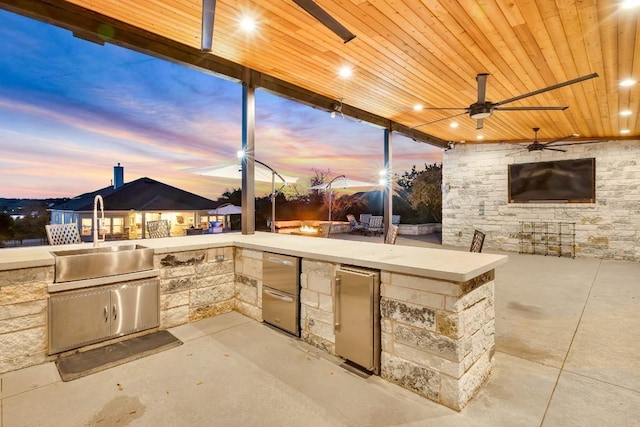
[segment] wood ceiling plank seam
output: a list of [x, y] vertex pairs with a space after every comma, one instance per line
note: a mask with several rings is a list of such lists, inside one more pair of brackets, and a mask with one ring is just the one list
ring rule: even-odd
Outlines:
[[[582, 70], [592, 70], [588, 64], [581, 34], [577, 33], [576, 29], [580, 29], [578, 12], [574, 2], [571, 4], [560, 4], [557, 9], [558, 16], [567, 42], [569, 53], [567, 59], [571, 58], [574, 61], [568, 61], [570, 68], [575, 68], [578, 73]], [[583, 113], [584, 106], [589, 106], [588, 101], [580, 89], [584, 90], [584, 86], [580, 88], [575, 85], [560, 89], [568, 99], [572, 117], [579, 128], [573, 132], [582, 133], [587, 129], [591, 132], [594, 128], [593, 121], [588, 119]], [[571, 105], [580, 106], [571, 111]], [[578, 83], [583, 86], [586, 83]]]
[[[379, 75], [379, 77], [380, 77], [387, 80], [388, 82], [389, 80], [386, 76], [382, 75]], [[374, 61], [373, 57], [371, 60], [372, 61]], [[365, 50], [361, 50], [365, 52], [367, 51]], [[377, 62], [379, 62], [378, 60]], [[355, 43], [355, 40], [354, 41]]]
[[[384, 76], [378, 76], [378, 77], [388, 81], [392, 81], [388, 78], [390, 77]], [[362, 64], [362, 62], [360, 59], [359, 63]], [[367, 64], [370, 64], [368, 61]]]
[[[423, 75], [432, 75], [435, 81], [439, 75], [445, 74], [450, 71], [450, 67], [426, 49], [419, 51], [413, 46], [411, 42], [397, 35], [397, 33], [403, 34], [403, 29], [394, 22], [385, 17], [370, 1], [365, 4], [367, 8], [367, 15], [379, 26], [386, 28], [393, 28], [395, 31], [389, 33], [384, 39], [393, 45], [394, 49], [390, 49], [395, 55], [400, 57], [402, 61], [414, 67], [419, 73], [421, 69]], [[441, 81], [436, 84], [430, 81], [426, 81], [423, 83], [417, 83], [420, 87], [427, 86], [431, 86], [436, 93], [440, 92], [442, 96], [448, 96], [448, 92], [454, 92], [458, 89], [450, 85], [445, 81]], [[425, 62], [436, 70], [425, 67]]]
[[[582, 72], [589, 70], [593, 70], [589, 56], [587, 41], [584, 36], [584, 25], [578, 5], [575, 4], [564, 8], [559, 8], [560, 16], [565, 16], [566, 21], [573, 25], [565, 25], [565, 29], [568, 30], [567, 37], [571, 42], [571, 48], [575, 52], [573, 56], [577, 67]], [[577, 109], [576, 116], [582, 116], [585, 123], [590, 134], [599, 135], [603, 135], [601, 123], [601, 118], [596, 110], [597, 106], [591, 100], [596, 98], [593, 92], [594, 82], [582, 82], [581, 88], [573, 87], [566, 88], [576, 96], [577, 101], [583, 108]], [[587, 98], [587, 90], [592, 98]], [[586, 109], [586, 116], [584, 109]]]
[[[598, 11], [594, 0], [590, 2], [585, 1], [579, 5], [578, 11], [583, 34], [585, 34], [585, 47], [590, 69], [594, 70], [599, 70], [601, 75], [604, 68], [603, 50], [600, 35], [598, 20]], [[595, 120], [597, 134], [602, 135], [611, 134], [611, 119], [612, 115], [617, 108], [617, 104], [610, 104], [609, 100], [606, 95], [606, 83], [602, 80], [595, 80], [593, 85], [585, 84], [583, 88], [589, 100], [588, 104], [591, 118]], [[607, 101], [598, 104], [593, 102], [594, 99], [602, 99]]]
[[[598, 22], [601, 22], [598, 26], [599, 36], [603, 51], [615, 52], [615, 55], [603, 55], [603, 60], [599, 85], [603, 88], [600, 96], [606, 100], [610, 107], [618, 105], [619, 107], [621, 101], [619, 96], [618, 85], [614, 80], [605, 76], [614, 76], [618, 74], [617, 56], [619, 51], [618, 44], [618, 31], [617, 18], [611, 14], [611, 8], [607, 7], [600, 1], [597, 5]], [[610, 117], [605, 126], [606, 129], [604, 135], [614, 135], [619, 128], [619, 117]]]
[[[602, 2], [598, 4], [598, 16], [600, 37], [603, 45], [607, 47], [605, 52], [603, 52], [603, 74], [599, 79], [604, 88], [607, 101], [610, 105], [620, 107], [623, 102], [616, 79], [605, 77], [608, 76], [618, 76], [617, 58], [619, 54], [618, 41], [618, 32], [617, 17], [611, 13], [610, 6], [605, 6]], [[619, 131], [620, 127], [620, 118], [618, 114], [618, 117], [610, 117], [610, 129], [604, 134], [613, 135]]]
[[[408, 57], [410, 58], [406, 59], [404, 60], [409, 62], [413, 61], [413, 58]], [[417, 62], [415, 62], [414, 65], [415, 67], [419, 67], [420, 64]], [[406, 85], [407, 81], [406, 80], [402, 83], [405, 83], [404, 87], [408, 86]], [[422, 84], [420, 84], [420, 86], [425, 86]], [[446, 96], [446, 95], [447, 94], [443, 95]]]
[[[538, 9], [544, 22], [547, 33], [552, 43], [552, 47], [555, 52], [557, 57], [562, 59], [557, 68], [561, 72], [565, 71], [561, 78], [562, 82], [572, 78], [578, 77], [579, 73], [577, 68], [577, 64], [573, 60], [573, 52], [572, 52], [565, 34], [564, 24], [556, 5], [552, 2], [546, 2], [537, 2]], [[566, 114], [569, 122], [572, 129], [568, 129], [561, 134], [567, 134], [576, 132], [580, 129], [584, 129], [586, 126], [583, 116], [578, 117], [574, 111], [577, 102], [573, 92], [569, 92], [564, 100], [570, 108]], [[570, 106], [574, 106], [573, 110]]]
[[511, 69], [507, 63], [502, 57], [501, 53], [495, 49], [482, 30], [477, 27], [465, 9], [457, 2], [446, 2], [441, 5], [448, 11], [447, 16], [451, 17], [467, 34], [470, 52], [484, 65], [485, 71], [496, 77], [492, 81], [492, 89], [488, 96], [493, 100], [506, 99], [515, 95], [507, 90], [502, 84], [503, 79], [507, 81], [519, 82], [519, 77], [516, 72]]
[[[501, 35], [499, 39], [495, 38], [494, 44], [508, 63], [511, 69], [518, 74], [524, 74], [535, 66], [529, 55], [523, 53], [522, 47], [513, 28], [518, 23], [524, 23], [524, 19], [518, 7], [513, 3], [507, 3], [503, 1], [484, 0], [486, 1], [481, 5], [485, 12], [485, 19], [481, 20], [483, 24], [482, 29], [492, 39], [491, 34], [494, 33]], [[507, 80], [503, 84], [510, 93], [518, 93], [518, 89]]]
[[[519, 42], [523, 44], [524, 50], [531, 61], [532, 70], [537, 70], [536, 74], [532, 75], [533, 85], [527, 88], [529, 92], [537, 89], [555, 84], [559, 82], [568, 80], [563, 72], [561, 75], [553, 71], [553, 67], [559, 67], [561, 63], [556, 53], [549, 35], [548, 30], [538, 8], [536, 2], [531, 2], [526, 1], [518, 3], [523, 17], [523, 24], [517, 27], [514, 27], [514, 31], [517, 35]], [[541, 105], [554, 105], [558, 102], [553, 93], [549, 92], [540, 95], [540, 97], [536, 97], [541, 103]], [[526, 38], [526, 43], [520, 42], [520, 37]]]
[[[447, 31], [436, 31], [432, 23], [432, 14], [419, 3], [412, 0], [410, 8], [405, 2], [397, 1], [395, 8], [395, 13], [388, 14], [395, 24], [405, 32], [419, 45], [426, 49], [431, 55], [437, 59], [459, 77], [461, 81], [465, 80], [468, 74], [469, 64], [460, 59], [464, 56], [458, 52], [459, 43], [450, 43], [451, 37], [445, 37], [440, 35], [451, 34]], [[379, 8], [387, 2], [375, 0], [368, 2], [381, 11], [384, 15], [386, 10]], [[432, 29], [431, 31], [424, 31], [424, 27]], [[450, 55], [454, 51], [457, 55]], [[441, 49], [443, 54], [438, 54]], [[426, 15], [427, 20], [423, 19]], [[427, 100], [420, 100], [424, 102]]]
[[[183, 21], [178, 18], [170, 19], [171, 13], [157, 13], [153, 12], [141, 13], [138, 3], [132, 2], [124, 2], [120, 3], [110, 2], [101, 2], [102, 7], [98, 8], [99, 13], [122, 22], [128, 22], [147, 31], [160, 34], [190, 46], [196, 46], [196, 41], [199, 46], [199, 40], [194, 40], [184, 29], [189, 28], [190, 20]], [[82, 7], [89, 2], [82, 1], [75, 2]]]

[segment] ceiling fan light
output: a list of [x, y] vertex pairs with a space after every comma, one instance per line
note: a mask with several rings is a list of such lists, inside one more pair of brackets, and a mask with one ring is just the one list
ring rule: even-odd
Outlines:
[[491, 103], [484, 103], [482, 104], [475, 104], [470, 107], [469, 114], [472, 119], [477, 120], [484, 119], [490, 117], [492, 114], [493, 109]]

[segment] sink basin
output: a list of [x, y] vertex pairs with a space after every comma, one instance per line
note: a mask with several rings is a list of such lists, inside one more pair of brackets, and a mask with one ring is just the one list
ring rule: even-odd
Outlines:
[[64, 282], [125, 274], [153, 269], [153, 258], [154, 250], [140, 245], [128, 244], [130, 245], [106, 246], [102, 247], [59, 251], [50, 252], [55, 256], [55, 283]]

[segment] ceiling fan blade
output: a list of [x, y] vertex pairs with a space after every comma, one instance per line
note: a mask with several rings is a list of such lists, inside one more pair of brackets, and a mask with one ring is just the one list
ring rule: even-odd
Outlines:
[[476, 78], [478, 86], [478, 92], [477, 103], [480, 104], [484, 103], [485, 101], [486, 90], [487, 78], [490, 75], [486, 73], [480, 73], [482, 74], [478, 74]]
[[563, 111], [570, 107], [567, 106], [531, 106], [527, 107], [495, 107], [494, 110], [509, 111], [525, 111], [532, 110], [530, 111], [539, 110], [558, 110]]
[[551, 148], [545, 147], [544, 150], [558, 151], [561, 152], [567, 152], [567, 150], [561, 149]]
[[564, 146], [579, 145], [588, 144], [599, 143], [603, 141], [599, 141], [595, 140], [593, 141], [586, 141], [571, 143], [566, 143], [555, 145], [553, 146], [556, 147]]
[[555, 139], [542, 144], [542, 145], [546, 147], [547, 146], [555, 143], [558, 142], [577, 136], [576, 134], [572, 134], [570, 135], [564, 136], [560, 138]]
[[346, 43], [357, 37], [352, 33], [312, 0], [293, 0], [297, 5], [303, 9], [339, 37]]
[[494, 106], [496, 106], [516, 101], [525, 98], [549, 91], [580, 82], [593, 78], [598, 77], [598, 73], [593, 73], [588, 75], [577, 78], [561, 83], [557, 84], [541, 89], [511, 98], [495, 103], [494, 102]]
[[211, 52], [212, 50], [213, 33], [215, 13], [216, 4], [216, 0], [202, 0], [202, 17], [201, 40], [201, 51], [206, 52]]
[[477, 122], [476, 130], [479, 130], [483, 129], [483, 120], [485, 119], [478, 119]]
[[441, 107], [443, 108], [437, 107], [423, 107], [419, 109], [416, 109], [412, 107], [397, 107], [393, 110], [400, 111], [412, 111], [419, 112], [423, 110], [468, 110], [468, 108], [466, 107]]
[[423, 126], [428, 125], [442, 121], [457, 117], [462, 115], [466, 115], [467, 114], [466, 110], [465, 112], [457, 114], [450, 116], [445, 117], [428, 122], [417, 125], [411, 128], [414, 129]]

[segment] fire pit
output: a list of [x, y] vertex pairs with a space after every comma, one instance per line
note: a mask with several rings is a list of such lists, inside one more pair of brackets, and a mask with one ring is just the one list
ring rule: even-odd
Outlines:
[[309, 235], [317, 234], [319, 233], [319, 229], [316, 227], [306, 225], [302, 225], [299, 229], [299, 232], [303, 234], [311, 234]]

